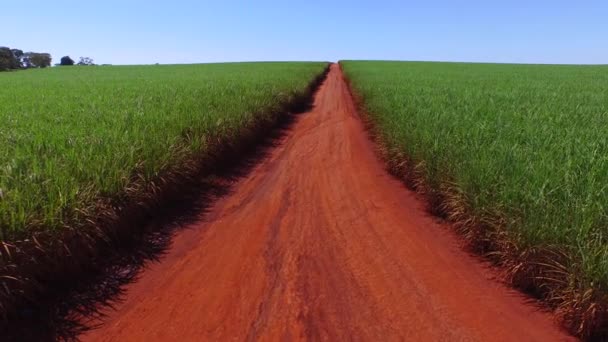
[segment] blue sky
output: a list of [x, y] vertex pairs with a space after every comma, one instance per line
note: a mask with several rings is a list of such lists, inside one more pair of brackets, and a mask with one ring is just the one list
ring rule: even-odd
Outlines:
[[116, 0], [94, 1], [33, 1], [7, 1], [0, 5], [0, 44], [29, 51], [50, 52], [57, 63], [62, 55], [91, 57], [98, 63], [125, 64], [180, 63], [263, 60], [312, 60], [335, 61], [342, 59], [378, 59], [487, 62], [601, 64], [608, 64], [608, 1], [533, 1], [455, 1], [441, 0], [419, 1], [318, 1], [218, 0], [214, 1], [176, 0], [166, 1]]

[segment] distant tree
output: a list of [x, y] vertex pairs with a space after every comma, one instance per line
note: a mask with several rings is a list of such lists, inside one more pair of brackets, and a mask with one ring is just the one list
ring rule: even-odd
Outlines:
[[74, 60], [72, 60], [69, 56], [65, 56], [61, 58], [61, 60], [60, 65], [65, 66], [71, 66], [75, 64]]
[[12, 70], [26, 68], [37, 67], [44, 68], [50, 66], [52, 59], [50, 54], [46, 53], [29, 52], [25, 53], [19, 49], [11, 49], [7, 47], [0, 47], [0, 71]]
[[81, 66], [84, 66], [95, 65], [93, 59], [88, 57], [80, 57], [80, 59], [78, 63], [77, 64]]
[[28, 52], [24, 54], [24, 64], [26, 68], [33, 67], [37, 68], [41, 68], [50, 67], [52, 59], [50, 54], [45, 53]]
[[6, 47], [0, 47], [0, 71], [4, 71], [13, 69], [15, 64], [15, 58], [10, 48]]

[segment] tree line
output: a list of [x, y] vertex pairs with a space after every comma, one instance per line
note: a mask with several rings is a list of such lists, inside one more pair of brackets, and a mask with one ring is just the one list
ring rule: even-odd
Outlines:
[[7, 47], [0, 47], [0, 71], [33, 68], [42, 68], [50, 66], [52, 60], [51, 55], [47, 53], [25, 52], [19, 49], [11, 49]]
[[[23, 52], [23, 50], [17, 49], [12, 49], [8, 47], [0, 47], [0, 71], [4, 71], [34, 68], [45, 68], [51, 66], [52, 58], [49, 53], [27, 52]], [[68, 66], [75, 65], [95, 65], [92, 58], [87, 57], [80, 57], [79, 63], [75, 63], [69, 56], [63, 56], [57, 65]]]

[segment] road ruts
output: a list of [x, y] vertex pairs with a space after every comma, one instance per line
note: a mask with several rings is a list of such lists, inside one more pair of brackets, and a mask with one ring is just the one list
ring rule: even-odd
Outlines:
[[150, 265], [137, 282], [128, 286], [125, 300], [109, 313], [100, 328], [81, 336], [84, 341], [281, 341], [304, 340], [347, 341], [550, 341], [573, 340], [558, 329], [550, 315], [529, 304], [522, 296], [498, 282], [492, 271], [462, 250], [459, 241], [448, 228], [438, 223], [425, 212], [423, 204], [398, 181], [389, 176], [378, 159], [358, 117], [339, 66], [333, 64], [328, 76], [316, 95], [313, 109], [299, 116], [287, 135], [247, 176], [239, 180], [230, 194], [220, 199], [201, 220], [175, 237], [172, 248], [160, 263]]

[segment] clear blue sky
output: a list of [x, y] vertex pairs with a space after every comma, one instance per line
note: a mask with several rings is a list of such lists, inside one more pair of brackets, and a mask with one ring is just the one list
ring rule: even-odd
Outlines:
[[376, 59], [542, 63], [575, 63], [608, 64], [608, 1], [547, 0], [479, 1], [436, 0], [424, 1], [319, 1], [218, 0], [214, 1], [174, 0], [34, 1], [4, 1], [0, 7], [0, 45], [31, 51], [50, 52], [57, 63], [62, 55], [93, 57], [97, 63], [126, 64], [175, 63], [264, 60], [305, 60]]

